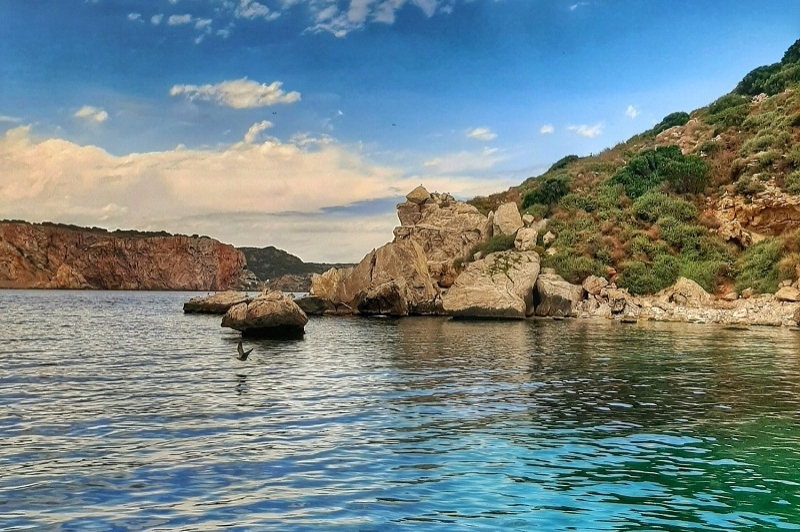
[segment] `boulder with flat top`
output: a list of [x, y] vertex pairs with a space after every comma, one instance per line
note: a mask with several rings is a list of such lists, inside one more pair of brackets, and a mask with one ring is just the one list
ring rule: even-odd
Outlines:
[[304, 327], [308, 321], [306, 314], [294, 301], [291, 297], [277, 291], [266, 291], [248, 303], [243, 302], [233, 306], [223, 316], [221, 326], [241, 331], [243, 336], [277, 338], [298, 338], [304, 335]]
[[233, 306], [242, 303], [249, 303], [253, 298], [243, 293], [234, 291], [225, 291], [223, 292], [218, 292], [212, 295], [192, 298], [183, 305], [183, 310], [185, 313], [224, 314]]

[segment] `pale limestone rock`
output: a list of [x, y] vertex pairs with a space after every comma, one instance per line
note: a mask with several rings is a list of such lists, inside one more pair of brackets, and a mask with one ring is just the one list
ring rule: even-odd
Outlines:
[[413, 190], [408, 194], [406, 196], [407, 201], [419, 205], [421, 205], [431, 200], [431, 195], [424, 186], [420, 185]]
[[533, 251], [536, 245], [538, 234], [536, 230], [526, 227], [518, 229], [514, 242], [514, 246], [517, 251]]
[[500, 234], [505, 235], [513, 235], [524, 225], [516, 203], [510, 202], [499, 206], [493, 217], [493, 233], [495, 236]]
[[276, 291], [269, 291], [263, 293], [248, 303], [240, 303], [231, 307], [223, 317], [221, 326], [241, 331], [244, 336], [273, 337], [297, 337], [302, 336], [308, 319], [306, 315], [294, 301], [291, 297]]
[[533, 224], [535, 220], [534, 216], [533, 216], [529, 214], [526, 214], [522, 216], [522, 220], [525, 227], [529, 227]]
[[472, 318], [498, 318], [521, 319], [533, 313], [533, 287], [538, 276], [540, 263], [539, 256], [534, 252], [503, 251], [491, 254], [480, 260], [468, 264], [465, 269], [456, 279], [453, 285], [442, 298], [443, 309], [449, 314], [457, 317]]
[[675, 284], [659, 293], [658, 296], [663, 299], [674, 303], [678, 305], [692, 307], [699, 307], [707, 305], [711, 300], [711, 296], [696, 282], [686, 278], [680, 277]]
[[738, 293], [734, 290], [727, 292], [723, 295], [721, 297], [723, 300], [728, 301], [736, 301], [738, 298]]
[[548, 231], [543, 237], [543, 242], [545, 246], [546, 246], [550, 244], [554, 241], [556, 237], [552, 232]]
[[608, 286], [608, 282], [605, 278], [591, 275], [585, 279], [582, 284], [583, 289], [589, 294], [595, 296], [599, 294], [604, 287]]
[[800, 302], [800, 290], [789, 286], [782, 287], [776, 292], [775, 297], [778, 301], [793, 302]]
[[554, 274], [543, 274], [538, 276], [535, 286], [535, 298], [536, 302], [535, 313], [538, 316], [552, 316], [559, 312], [564, 316], [571, 316], [575, 315], [576, 308], [582, 299], [583, 293], [583, 288], [579, 285], [574, 285], [568, 282], [558, 275]]
[[242, 303], [249, 303], [253, 298], [239, 292], [231, 291], [226, 291], [217, 293], [212, 295], [192, 298], [183, 305], [183, 312], [190, 313], [224, 314], [233, 306]]
[[621, 289], [611, 286], [602, 287], [600, 293], [601, 298], [605, 300], [610, 309], [613, 314], [618, 314], [623, 312], [629, 305], [631, 297], [627, 290]]

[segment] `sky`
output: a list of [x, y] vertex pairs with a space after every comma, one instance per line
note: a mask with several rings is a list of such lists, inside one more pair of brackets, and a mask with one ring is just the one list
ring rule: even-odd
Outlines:
[[398, 202], [418, 184], [464, 199], [501, 191], [543, 171], [562, 156], [594, 154], [651, 127], [672, 111], [693, 111], [729, 91], [756, 66], [777, 62], [800, 34], [800, 2], [781, 0], [297, 0], [0, 0], [0, 218], [207, 235], [238, 246], [277, 246], [310, 261], [356, 262], [373, 248], [391, 240]]

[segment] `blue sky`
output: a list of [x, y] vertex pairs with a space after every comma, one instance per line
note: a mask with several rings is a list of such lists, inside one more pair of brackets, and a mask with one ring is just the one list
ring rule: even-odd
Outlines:
[[563, 155], [595, 153], [648, 128], [672, 111], [696, 109], [728, 91], [752, 68], [777, 61], [800, 34], [800, 1], [509, 0], [0, 0], [0, 217], [205, 234], [238, 245], [277, 245], [308, 260], [357, 260], [370, 249], [391, 239], [395, 202], [418, 183], [464, 198], [502, 190], [538, 173]]

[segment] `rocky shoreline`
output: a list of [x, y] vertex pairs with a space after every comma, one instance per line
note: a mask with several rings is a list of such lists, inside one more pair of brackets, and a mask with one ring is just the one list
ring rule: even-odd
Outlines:
[[[604, 277], [590, 276], [579, 285], [569, 283], [550, 269], [540, 267], [540, 252], [548, 252], [537, 246], [538, 234], [545, 225], [529, 216], [521, 216], [515, 203], [505, 203], [485, 217], [474, 207], [445, 194], [430, 193], [421, 186], [407, 195], [407, 201], [397, 206], [401, 225], [394, 230], [394, 240], [370, 252], [356, 266], [331, 270], [312, 277], [310, 295], [293, 301], [304, 315], [325, 315], [448, 316], [471, 319], [525, 319], [533, 316], [556, 318], [606, 318], [628, 323], [648, 320], [669, 322], [714, 323], [739, 327], [753, 325], [797, 327], [800, 322], [800, 286], [785, 283], [777, 293], [757, 295], [750, 291], [718, 297], [707, 293], [694, 281], [682, 277], [672, 286], [655, 295], [634, 296]], [[241, 293], [216, 298], [242, 305]], [[542, 239], [547, 247], [553, 236], [548, 233]], [[212, 300], [217, 312], [228, 309]]]

